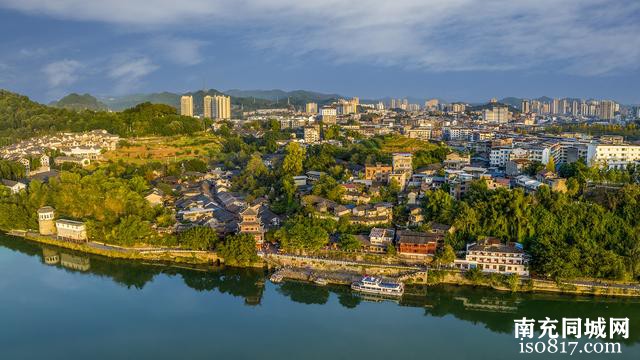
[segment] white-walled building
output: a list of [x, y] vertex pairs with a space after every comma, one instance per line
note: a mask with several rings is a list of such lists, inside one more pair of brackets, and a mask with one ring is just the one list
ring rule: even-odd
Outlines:
[[640, 161], [640, 146], [636, 145], [621, 144], [617, 145], [611, 144], [589, 144], [587, 151], [587, 164], [590, 166], [606, 166], [609, 168], [615, 168], [622, 169], [631, 163]]

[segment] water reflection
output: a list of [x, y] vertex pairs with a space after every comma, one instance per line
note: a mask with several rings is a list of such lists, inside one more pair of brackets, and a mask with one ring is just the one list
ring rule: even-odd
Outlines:
[[60, 251], [46, 247], [42, 247], [42, 254], [43, 262], [48, 265], [55, 266], [59, 265], [63, 267], [68, 269], [73, 270], [84, 272], [89, 271], [91, 267], [90, 263], [90, 259], [88, 256], [71, 254]]
[[[552, 294], [521, 294], [503, 293], [484, 288], [446, 286], [426, 287], [408, 286], [404, 297], [389, 305], [424, 309], [424, 316], [435, 317], [451, 316], [463, 321], [482, 325], [493, 332], [512, 333], [514, 319], [525, 317], [535, 319], [573, 317], [587, 318], [606, 317], [628, 317], [630, 321], [630, 337], [623, 342], [630, 344], [640, 342], [640, 299], [564, 296]], [[159, 274], [180, 278], [187, 287], [199, 292], [217, 292], [241, 298], [247, 306], [259, 305], [264, 295], [267, 275], [263, 270], [255, 269], [222, 268], [218, 269], [179, 268], [122, 260], [107, 259], [103, 257], [83, 254], [48, 246], [44, 247], [24, 240], [0, 235], [0, 246], [27, 255], [40, 258], [44, 264], [63, 268], [73, 272], [89, 273], [106, 278], [127, 288], [142, 289]], [[318, 286], [308, 283], [286, 281], [278, 285], [268, 284], [280, 294], [294, 302], [305, 304], [323, 305], [335, 298], [342, 307], [353, 310], [365, 302], [378, 302], [382, 299], [353, 293], [347, 286]]]

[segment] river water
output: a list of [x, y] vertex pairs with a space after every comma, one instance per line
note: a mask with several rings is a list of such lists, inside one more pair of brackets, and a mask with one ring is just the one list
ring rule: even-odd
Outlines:
[[[202, 271], [107, 259], [39, 245], [20, 239], [0, 235], [0, 359], [357, 359], [460, 359], [569, 358], [568, 354], [520, 354], [519, 339], [514, 338], [514, 319], [560, 319], [564, 317], [595, 318], [600, 317], [630, 318], [629, 339], [615, 338], [621, 345], [621, 354], [588, 354], [575, 352], [572, 358], [595, 358], [640, 359], [640, 300], [565, 296], [544, 294], [510, 294], [479, 288], [446, 286], [426, 288], [410, 288], [399, 302], [361, 298], [342, 286], [320, 287], [304, 283], [286, 282], [277, 285], [270, 283], [263, 271], [230, 268]], [[586, 341], [583, 336], [578, 348]]]

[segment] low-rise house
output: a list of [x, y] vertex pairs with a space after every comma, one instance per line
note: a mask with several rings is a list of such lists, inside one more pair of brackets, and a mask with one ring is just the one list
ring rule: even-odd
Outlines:
[[371, 198], [369, 194], [364, 191], [364, 187], [362, 184], [350, 183], [340, 185], [344, 190], [341, 200], [344, 202], [349, 202], [359, 204], [365, 204], [370, 202]]
[[418, 206], [414, 205], [409, 208], [409, 226], [417, 226], [421, 225], [424, 221], [424, 216], [422, 212], [422, 208]]
[[434, 222], [431, 222], [429, 225], [430, 230], [429, 231], [436, 234], [440, 234], [444, 236], [448, 234], [452, 234], [454, 233], [456, 229], [455, 227], [451, 225]]
[[3, 186], [9, 189], [12, 194], [16, 194], [24, 190], [26, 190], [27, 186], [23, 183], [16, 181], [5, 179], [0, 180], [0, 181]]
[[513, 159], [515, 160], [510, 160], [506, 162], [505, 169], [505, 173], [506, 175], [511, 177], [515, 177], [523, 173], [524, 169], [531, 163], [531, 161], [526, 159]]
[[59, 156], [55, 158], [54, 159], [54, 164], [58, 166], [60, 166], [64, 164], [73, 164], [81, 167], [85, 167], [89, 165], [90, 165], [91, 160], [88, 158], [77, 157], [63, 156]]
[[382, 253], [386, 251], [388, 245], [392, 245], [395, 237], [395, 230], [390, 228], [372, 228], [369, 235], [369, 245], [370, 245], [368, 250], [373, 252]]
[[297, 187], [307, 185], [307, 176], [303, 175], [299, 176], [293, 176], [294, 185]]
[[533, 179], [525, 175], [521, 175], [515, 178], [515, 186], [518, 187], [523, 188], [526, 193], [532, 193], [537, 191], [539, 187], [545, 185], [541, 182]]
[[563, 193], [568, 191], [566, 184], [566, 179], [558, 177], [554, 172], [548, 171], [545, 171], [537, 173], [536, 180], [541, 182], [550, 187], [551, 191], [563, 192]]
[[375, 182], [383, 183], [387, 183], [389, 180], [389, 176], [392, 171], [392, 167], [388, 165], [385, 165], [378, 163], [374, 165], [365, 165], [365, 180], [371, 180]]
[[204, 219], [208, 219], [212, 217], [215, 209], [214, 208], [193, 207], [178, 211], [178, 215], [183, 221], [192, 222], [200, 221]]
[[404, 170], [393, 170], [388, 176], [388, 182], [390, 185], [393, 181], [394, 182], [399, 186], [401, 191], [402, 191], [406, 188], [407, 182], [409, 178], [411, 175], [410, 173]]
[[467, 245], [466, 262], [472, 266], [473, 265], [485, 272], [491, 272], [505, 274], [516, 274], [522, 276], [528, 276], [529, 272], [526, 266], [526, 261], [525, 254], [521, 246], [516, 243], [512, 243], [503, 244], [499, 239], [493, 238], [489, 238], [474, 244]]
[[396, 235], [396, 243], [398, 248], [398, 252], [402, 255], [413, 257], [418, 257], [433, 256], [439, 247], [444, 241], [444, 236], [440, 234], [432, 233], [418, 232], [406, 230], [399, 230]]
[[450, 169], [461, 169], [467, 166], [470, 166], [471, 162], [470, 155], [461, 155], [456, 152], [452, 152], [446, 156], [446, 158], [443, 163], [445, 168]]
[[56, 220], [57, 237], [62, 239], [80, 242], [83, 242], [88, 240], [86, 228], [85, 224], [82, 222], [64, 219]]
[[61, 148], [60, 151], [65, 155], [70, 157], [87, 158], [91, 160], [97, 160], [101, 158], [102, 148], [98, 147], [75, 146], [68, 148]]
[[153, 206], [160, 206], [164, 204], [164, 194], [160, 189], [154, 188], [145, 196], [145, 201], [146, 199], [148, 203]]
[[390, 203], [379, 203], [375, 204], [365, 204], [357, 206], [352, 209], [352, 215], [349, 219], [350, 223], [368, 226], [390, 223], [393, 217], [393, 205]]
[[325, 174], [326, 173], [319, 171], [308, 171], [306, 174], [309, 182], [315, 182], [319, 180], [323, 174], [324, 176]]

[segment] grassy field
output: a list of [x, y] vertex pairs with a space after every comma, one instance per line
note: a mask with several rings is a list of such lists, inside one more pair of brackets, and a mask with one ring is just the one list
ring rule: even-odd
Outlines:
[[401, 152], [405, 152], [414, 153], [421, 150], [432, 150], [438, 147], [437, 145], [424, 141], [416, 139], [409, 138], [401, 136], [394, 135], [392, 136], [385, 136], [382, 143], [380, 147], [381, 151], [386, 153]]
[[161, 137], [131, 138], [126, 140], [124, 146], [119, 146], [117, 150], [105, 152], [104, 156], [105, 160], [122, 160], [135, 163], [141, 163], [152, 160], [155, 161], [180, 160], [190, 158], [204, 158], [220, 151], [221, 147], [220, 142], [220, 138], [212, 134], [206, 133], [202, 133], [197, 135], [191, 136]]

